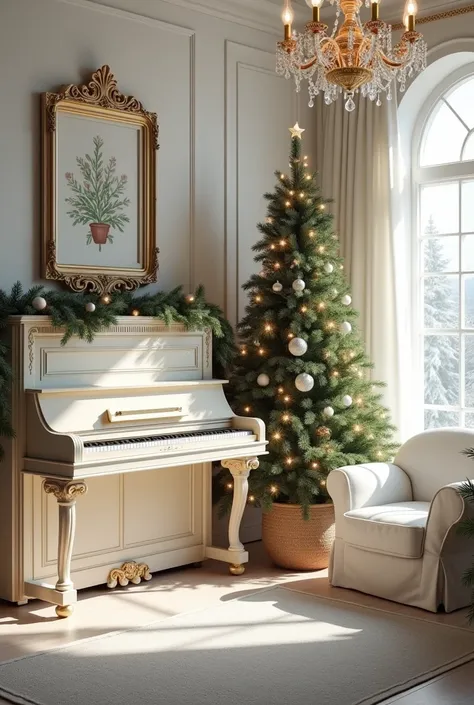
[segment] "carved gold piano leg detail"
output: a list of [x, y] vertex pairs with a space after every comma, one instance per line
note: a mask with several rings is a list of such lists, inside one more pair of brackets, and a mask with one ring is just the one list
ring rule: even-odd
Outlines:
[[112, 569], [109, 573], [107, 582], [107, 586], [112, 589], [116, 587], [118, 583], [123, 587], [127, 586], [131, 581], [134, 584], [140, 584], [141, 580], [151, 580], [152, 576], [147, 564], [139, 564], [133, 561], [123, 563], [120, 569]]
[[[234, 491], [228, 532], [229, 540], [229, 552], [241, 553], [245, 550], [239, 536], [241, 520], [245, 509], [248, 492], [248, 478], [250, 471], [258, 468], [259, 464], [258, 458], [257, 457], [247, 458], [223, 460], [221, 464], [225, 468], [229, 469], [233, 477]], [[245, 566], [241, 563], [232, 563], [229, 567], [229, 572], [233, 575], [242, 575], [245, 570]]]
[[[59, 508], [58, 558], [58, 579], [54, 588], [59, 592], [67, 592], [73, 588], [70, 572], [76, 521], [75, 508], [76, 498], [87, 493], [87, 486], [85, 482], [75, 480], [71, 481], [58, 479], [46, 479], [43, 483], [43, 489], [48, 494], [54, 494], [57, 500]], [[56, 605], [56, 612], [59, 618], [69, 617], [73, 612], [73, 605]]]

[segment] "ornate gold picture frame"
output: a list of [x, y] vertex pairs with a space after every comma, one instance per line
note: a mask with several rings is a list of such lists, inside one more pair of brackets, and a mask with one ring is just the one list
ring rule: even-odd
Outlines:
[[156, 155], [159, 131], [156, 114], [147, 111], [136, 98], [124, 95], [117, 89], [117, 82], [108, 65], [93, 73], [89, 84], [68, 86], [58, 93], [49, 92], [42, 95], [42, 195], [43, 207], [42, 230], [42, 276], [65, 284], [75, 291], [89, 290], [102, 294], [120, 290], [130, 290], [157, 280], [158, 252], [156, 245]]

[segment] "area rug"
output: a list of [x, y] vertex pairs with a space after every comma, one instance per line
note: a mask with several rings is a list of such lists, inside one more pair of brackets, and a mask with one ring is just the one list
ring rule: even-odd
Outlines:
[[302, 703], [333, 705], [372, 705], [474, 658], [474, 632], [315, 597], [278, 586], [220, 604], [214, 608], [173, 617], [136, 629], [90, 639], [41, 654], [26, 656], [0, 665], [0, 694], [7, 702], [40, 705], [112, 705], [129, 702], [147, 705], [291, 705]]

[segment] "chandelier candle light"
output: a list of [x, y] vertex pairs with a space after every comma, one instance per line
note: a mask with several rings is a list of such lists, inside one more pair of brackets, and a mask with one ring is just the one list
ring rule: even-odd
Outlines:
[[[363, 0], [329, 0], [330, 4], [336, 6], [336, 18], [331, 35], [327, 33], [329, 27], [320, 21], [320, 8], [325, 0], [305, 0], [313, 11], [312, 21], [308, 22], [304, 32], [299, 34], [291, 30], [294, 16], [290, 0], [285, 0], [282, 18], [284, 26], [284, 40], [277, 44], [277, 73], [287, 78], [294, 77], [297, 91], [300, 91], [302, 79], [307, 79], [310, 98], [309, 107], [313, 106], [315, 97], [320, 93], [324, 93], [326, 104], [330, 104], [343, 93], [346, 100], [345, 107], [350, 112], [355, 109], [354, 94], [358, 92], [381, 105], [381, 95], [385, 93], [387, 100], [392, 100], [394, 83], [398, 81], [402, 93], [405, 89], [407, 79], [426, 68], [427, 46], [422, 36], [415, 28], [417, 9], [416, 0], [408, 0], [405, 7], [404, 24], [406, 29], [398, 43], [392, 47], [392, 26], [379, 19], [380, 0], [365, 0], [365, 7], [371, 7], [371, 20], [363, 24], [360, 17]], [[339, 29], [339, 19], [342, 12], [344, 20]]]

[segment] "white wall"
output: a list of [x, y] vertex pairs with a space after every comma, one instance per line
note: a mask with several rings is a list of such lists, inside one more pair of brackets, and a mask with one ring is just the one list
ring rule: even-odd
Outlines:
[[[155, 0], [0, 0], [0, 84], [2, 88], [2, 109], [0, 138], [0, 208], [2, 247], [0, 262], [0, 288], [8, 288], [17, 278], [26, 286], [39, 279], [40, 207], [40, 122], [39, 93], [88, 79], [93, 70], [108, 63], [118, 79], [119, 89], [140, 99], [148, 109], [159, 113], [161, 149], [158, 154], [158, 197], [157, 238], [161, 252], [158, 288], [168, 289], [181, 283], [187, 290], [202, 281], [210, 299], [226, 308], [233, 323], [243, 311], [244, 299], [239, 287], [254, 266], [250, 248], [257, 236], [255, 222], [264, 216], [263, 192], [273, 187], [273, 169], [286, 167], [289, 144], [288, 128], [299, 116], [293, 84], [274, 75], [276, 35], [268, 33], [192, 11], [173, 2]], [[310, 129], [306, 149], [311, 154]]]

